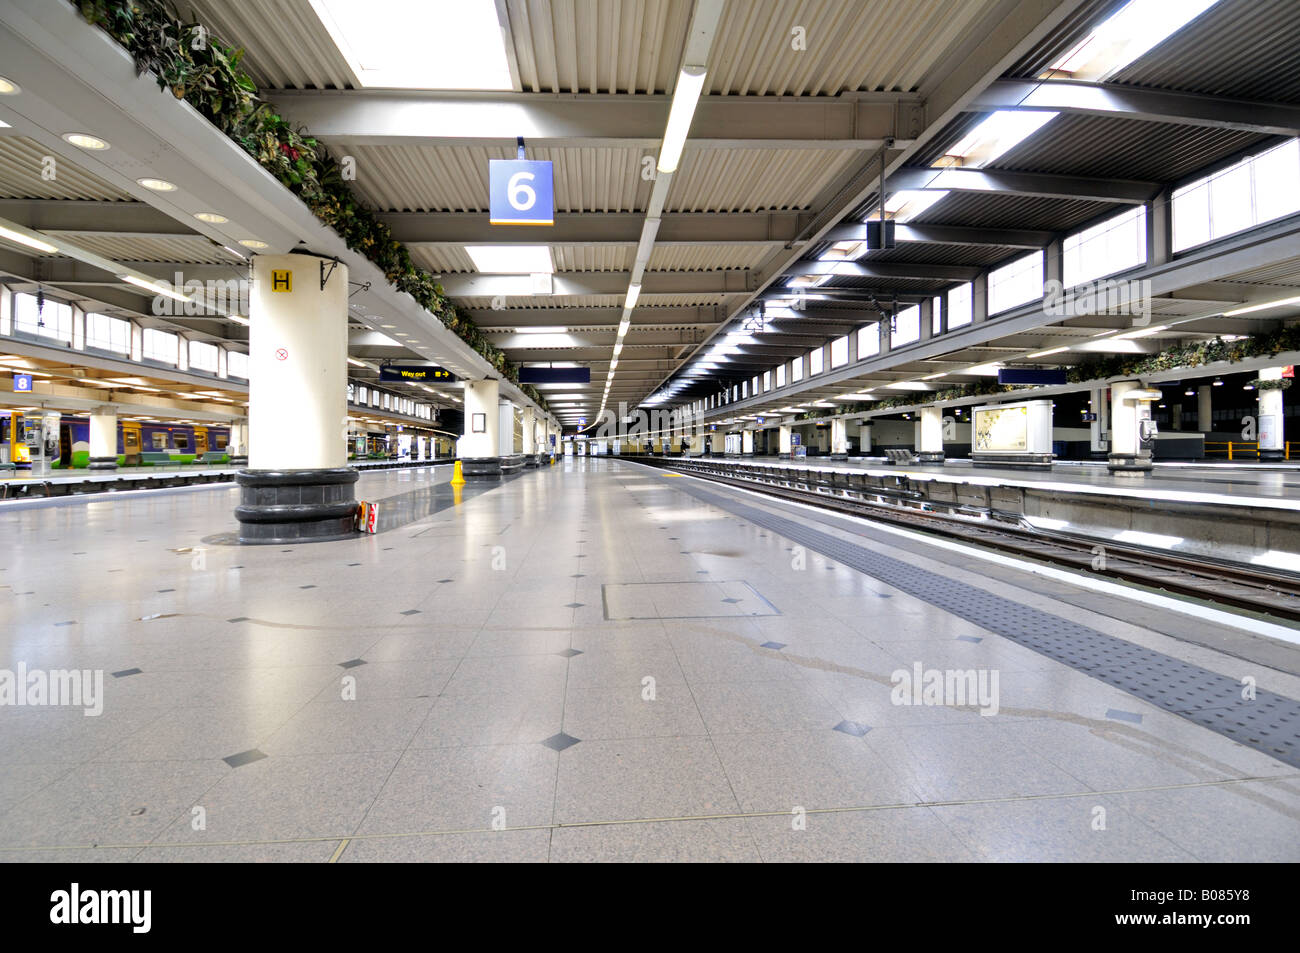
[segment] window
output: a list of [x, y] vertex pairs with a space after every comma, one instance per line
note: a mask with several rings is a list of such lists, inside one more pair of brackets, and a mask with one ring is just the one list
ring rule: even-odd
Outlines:
[[843, 366], [848, 363], [849, 355], [849, 340], [847, 334], [832, 341], [830, 345], [830, 360], [832, 369]]
[[237, 377], [246, 380], [248, 379], [248, 354], [236, 351], [229, 351], [227, 354], [227, 376], [232, 377]]
[[174, 365], [178, 363], [179, 347], [177, 335], [153, 328], [145, 328], [143, 334], [143, 358]]
[[13, 296], [13, 326], [16, 331], [69, 343], [72, 339], [72, 315], [71, 306], [46, 298], [39, 310], [36, 296], [22, 293]]
[[890, 344], [891, 350], [920, 340], [920, 305], [913, 305], [899, 311], [895, 316], [892, 325], [890, 336]]
[[796, 383], [802, 380], [803, 376], [803, 363], [801, 358], [795, 358], [790, 363], [790, 379], [792, 383]]
[[1300, 211], [1300, 140], [1292, 139], [1263, 153], [1249, 157], [1229, 167], [1174, 191], [1171, 202], [1173, 219], [1173, 250], [1180, 251]]
[[130, 348], [131, 325], [129, 321], [115, 318], [97, 313], [87, 313], [86, 318], [86, 346], [122, 354], [129, 354]]
[[216, 345], [206, 342], [194, 340], [189, 342], [189, 365], [191, 369], [203, 370], [216, 374], [218, 365], [218, 349]]
[[947, 293], [948, 313], [948, 320], [947, 325], [949, 330], [971, 323], [973, 316], [972, 295], [973, 289], [971, 283], [965, 283], [954, 288]]
[[859, 360], [878, 355], [880, 350], [880, 324], [873, 323], [857, 329], [857, 351]]
[[1067, 238], [1063, 244], [1063, 284], [1068, 288], [1141, 265], [1146, 261], [1146, 210], [1144, 206], [1138, 206]]
[[942, 296], [934, 296], [931, 302], [931, 320], [932, 336], [939, 336], [942, 332], [942, 325], [941, 321], [942, 315]]
[[751, 392], [753, 396], [758, 396], [760, 393], [760, 379], [757, 375], [752, 379], [751, 386]]
[[786, 386], [786, 367], [784, 363], [775, 368], [776, 376], [776, 385], [778, 388]]
[[763, 393], [769, 392], [772, 389], [771, 384], [771, 372], [767, 371], [762, 374]]
[[809, 352], [809, 376], [814, 376], [823, 372], [824, 368], [824, 348], [817, 348]]
[[988, 273], [988, 313], [992, 315], [1000, 313], [1043, 296], [1043, 252], [1033, 252]]

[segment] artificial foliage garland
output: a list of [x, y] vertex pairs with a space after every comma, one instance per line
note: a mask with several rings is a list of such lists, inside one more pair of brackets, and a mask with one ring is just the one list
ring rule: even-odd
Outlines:
[[[377, 265], [391, 284], [412, 297], [490, 363], [495, 370], [517, 385], [519, 371], [459, 307], [450, 301], [432, 275], [415, 265], [406, 246], [392, 237], [391, 229], [361, 203], [344, 179], [337, 162], [314, 136], [293, 126], [260, 97], [256, 85], [240, 66], [244, 51], [219, 42], [202, 24], [182, 22], [166, 0], [72, 0], [84, 20], [103, 29], [132, 55], [138, 75], [152, 72], [160, 88], [187, 102], [249, 154], [306, 205], [322, 223], [334, 229], [348, 246]], [[520, 389], [543, 409], [547, 404], [534, 386], [523, 384]]]

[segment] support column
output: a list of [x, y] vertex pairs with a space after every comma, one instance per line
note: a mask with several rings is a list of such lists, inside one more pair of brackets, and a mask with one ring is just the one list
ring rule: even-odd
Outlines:
[[499, 400], [499, 380], [490, 378], [478, 381], [464, 381], [464, 434], [459, 443], [458, 455], [462, 461], [463, 474], [467, 477], [479, 476], [492, 477], [501, 475], [499, 428], [500, 421]]
[[742, 455], [753, 455], [755, 451], [754, 448], [754, 432], [750, 430], [742, 431], [741, 449]]
[[1140, 381], [1124, 381], [1111, 384], [1111, 449], [1109, 457], [1109, 469], [1113, 471], [1148, 471], [1152, 469], [1152, 451], [1141, 449], [1139, 441], [1139, 422], [1143, 409], [1149, 416], [1149, 402], [1124, 398], [1131, 392], [1142, 388]]
[[938, 407], [925, 407], [921, 409], [919, 425], [919, 439], [916, 449], [916, 455], [921, 463], [944, 463], [943, 434], [943, 410]]
[[1197, 392], [1198, 405], [1198, 414], [1197, 429], [1203, 433], [1210, 433], [1213, 429], [1212, 399], [1213, 389], [1212, 385], [1200, 385]]
[[111, 406], [103, 406], [94, 409], [91, 413], [89, 423], [89, 457], [88, 468], [92, 470], [115, 470], [117, 466], [117, 420], [115, 408]]
[[864, 455], [871, 453], [872, 449], [873, 429], [872, 431], [873, 424], [871, 420], [861, 422], [860, 429], [860, 453]]
[[1090, 424], [1090, 455], [1093, 460], [1103, 460], [1108, 459], [1110, 446], [1109, 438], [1104, 436], [1110, 429], [1109, 423], [1110, 419], [1109, 404], [1106, 398], [1106, 388], [1092, 388], [1090, 395], [1090, 412], [1096, 417]]
[[847, 430], [847, 421], [841, 418], [831, 420], [831, 435], [830, 453], [832, 457], [846, 459], [848, 451]]
[[515, 420], [513, 403], [507, 399], [499, 398], [498, 405], [499, 422], [498, 427], [498, 437], [501, 457], [515, 456], [514, 442]]
[[785, 425], [779, 425], [779, 432], [778, 453], [783, 456], [788, 456], [791, 451], [791, 436], [792, 430], [791, 426]]
[[336, 261], [312, 254], [255, 255], [252, 264], [252, 286], [249, 314], [249, 446], [258, 445], [248, 458], [248, 468], [236, 474], [242, 497], [235, 511], [241, 543], [279, 543], [336, 539], [353, 537], [358, 472], [347, 465], [346, 426], [348, 267]]
[[[1285, 455], [1284, 430], [1284, 392], [1280, 387], [1264, 389], [1257, 386], [1258, 410], [1258, 422], [1257, 427], [1259, 458], [1260, 462], [1284, 460]], [[1261, 381], [1282, 380], [1283, 367], [1260, 369], [1258, 377]]]
[[232, 421], [230, 428], [230, 434], [227, 449], [231, 465], [242, 466], [248, 466], [248, 418]]
[[537, 467], [540, 455], [538, 451], [536, 435], [537, 422], [535, 408], [528, 406], [523, 409], [522, 416], [522, 426], [523, 440], [522, 451], [525, 457], [525, 464], [529, 467]]

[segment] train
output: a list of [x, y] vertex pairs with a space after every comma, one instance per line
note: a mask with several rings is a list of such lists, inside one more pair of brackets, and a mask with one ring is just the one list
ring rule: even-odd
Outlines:
[[[33, 450], [43, 446], [52, 469], [82, 469], [88, 467], [90, 454], [89, 435], [90, 421], [88, 417], [61, 415], [52, 412], [44, 415], [25, 414], [19, 411], [0, 412], [0, 465], [11, 464], [17, 469], [30, 469]], [[226, 462], [230, 430], [227, 426], [153, 423], [135, 420], [118, 420], [116, 451], [119, 465], [134, 466], [167, 463]]]

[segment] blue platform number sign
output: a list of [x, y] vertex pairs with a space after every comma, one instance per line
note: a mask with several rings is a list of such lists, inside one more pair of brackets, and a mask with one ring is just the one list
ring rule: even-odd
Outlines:
[[29, 374], [15, 374], [13, 377], [13, 392], [31, 393], [33, 390], [33, 377]]
[[518, 159], [508, 160], [489, 160], [490, 200], [490, 225], [538, 225], [549, 226], [554, 224], [553, 169], [551, 161]]

